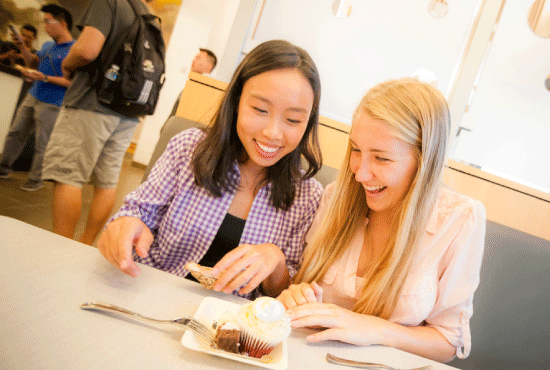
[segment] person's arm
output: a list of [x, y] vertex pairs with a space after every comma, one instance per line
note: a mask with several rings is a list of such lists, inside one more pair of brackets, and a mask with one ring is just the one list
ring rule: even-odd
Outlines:
[[6, 52], [1, 54], [0, 55], [0, 61], [2, 61], [8, 59], [12, 60], [16, 58], [16, 51], [12, 49], [11, 49]]
[[43, 80], [45, 82], [64, 87], [68, 87], [71, 83], [71, 80], [70, 80], [63, 76], [47, 76], [47, 74]]
[[272, 296], [276, 296], [286, 287], [290, 284], [290, 278], [286, 264], [285, 256], [281, 250], [276, 245], [269, 243], [257, 245], [243, 244], [226, 254], [213, 268], [212, 273], [215, 277], [219, 277], [214, 287], [214, 290], [229, 293], [239, 289], [239, 294], [247, 294], [251, 292], [261, 284], [266, 294]]
[[[442, 258], [442, 274], [439, 278], [437, 299], [431, 313], [425, 320], [427, 326], [437, 330], [455, 347], [457, 357], [464, 358], [468, 356], [471, 348], [469, 320], [473, 314], [473, 297], [480, 280], [480, 272], [485, 243], [486, 217], [485, 209], [481, 202], [469, 200], [472, 202], [459, 204], [449, 218], [457, 220], [453, 223], [448, 223], [450, 232], [459, 228]], [[460, 212], [467, 214], [466, 218], [455, 216]], [[461, 210], [463, 206], [467, 211]]]
[[306, 283], [294, 284], [290, 285], [288, 289], [284, 290], [277, 298], [287, 309], [291, 307], [302, 305], [307, 303], [322, 302], [323, 293], [323, 289], [315, 281], [310, 284]]
[[296, 273], [303, 250], [305, 235], [311, 224], [322, 194], [322, 186], [314, 180], [307, 182], [308, 188], [300, 191], [301, 197], [307, 197], [307, 201], [301, 199], [294, 202], [309, 204], [307, 209], [297, 209], [287, 217], [294, 217], [296, 221], [289, 238], [282, 247], [270, 243], [258, 245], [243, 244], [227, 254], [214, 266], [213, 275], [219, 278], [215, 285], [214, 290], [230, 293], [239, 288], [239, 294], [248, 294], [260, 285], [264, 294], [274, 297], [278, 296], [281, 292], [289, 286], [292, 278]]
[[289, 286], [290, 281], [292, 280], [298, 271], [300, 265], [310, 229], [314, 228], [314, 223], [322, 202], [325, 197], [322, 185], [314, 179], [310, 179], [302, 183], [302, 188], [299, 192], [301, 198], [295, 200], [296, 203], [307, 204], [307, 208], [299, 213], [291, 216], [297, 218], [296, 222], [292, 229], [291, 236], [286, 243], [280, 246], [285, 258], [286, 268], [282, 271], [288, 271], [288, 275], [289, 281], [284, 280], [279, 277], [280, 272], [275, 270], [270, 279], [266, 279], [262, 285], [263, 291], [271, 291], [276, 296]]
[[133, 277], [138, 276], [140, 272], [139, 268], [132, 258], [132, 252], [134, 248], [139, 256], [143, 258], [147, 257], [149, 249], [154, 239], [153, 235], [150, 230], [139, 218], [131, 217], [120, 217], [109, 223], [102, 234], [97, 245], [100, 252], [108, 261], [124, 273]]
[[279, 262], [268, 276], [264, 279], [261, 282], [262, 291], [267, 295], [272, 297], [276, 297], [285, 289], [290, 285], [291, 281], [291, 277], [288, 265], [289, 262], [283, 252], [277, 247], [277, 251], [281, 253], [282, 256], [279, 260]]
[[[307, 192], [305, 188], [300, 191], [301, 196], [307, 199], [308, 208], [299, 218], [292, 232], [292, 236], [286, 245], [281, 246], [281, 250], [285, 258], [281, 263], [285, 263], [277, 267], [262, 283], [262, 290], [267, 294], [274, 297], [278, 296], [285, 289], [289, 286], [292, 279], [296, 274], [299, 268], [300, 263], [305, 245], [306, 235], [312, 224], [323, 194], [322, 186], [316, 181], [312, 179], [301, 185], [308, 187]], [[300, 203], [305, 202], [301, 198]]]
[[106, 39], [102, 32], [95, 28], [90, 26], [85, 26], [78, 38], [71, 48], [67, 56], [62, 63], [62, 67], [65, 78], [73, 72], [79, 67], [85, 66], [95, 60], [99, 55], [102, 49]]
[[148, 179], [125, 197], [122, 207], [107, 223], [107, 225], [98, 242], [98, 247], [106, 259], [123, 272], [134, 277], [139, 274], [139, 269], [132, 259], [132, 248], [136, 247], [136, 252], [140, 257], [145, 258], [158, 228], [164, 217], [177, 188], [178, 170], [183, 162], [191, 159], [193, 137], [188, 134], [179, 133], [170, 140], [165, 151], [155, 164]]
[[39, 63], [39, 57], [28, 48], [23, 42], [18, 41], [13, 44], [18, 48], [20, 52], [15, 56], [18, 58], [22, 58], [25, 62], [28, 68], [36, 69], [38, 67]]
[[21, 69], [22, 74], [27, 78], [32, 81], [40, 81], [53, 84], [60, 86], [67, 87], [71, 84], [71, 81], [65, 77], [61, 76], [54, 76], [46, 75], [40, 71], [36, 70]]
[[326, 329], [307, 336], [308, 342], [319, 342], [329, 340], [336, 340], [360, 346], [366, 346], [376, 344], [389, 346], [441, 362], [448, 362], [453, 358], [456, 350], [445, 338], [440, 332], [433, 328], [425, 326], [417, 326], [411, 327], [398, 324], [378, 317], [356, 313], [332, 304], [320, 303], [307, 303], [303, 305], [292, 307], [287, 310], [291, 318], [293, 327], [321, 327]]

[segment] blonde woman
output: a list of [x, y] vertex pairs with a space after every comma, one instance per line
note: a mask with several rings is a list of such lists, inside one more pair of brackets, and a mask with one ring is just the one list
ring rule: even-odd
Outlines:
[[287, 307], [294, 327], [319, 327], [325, 329], [307, 336], [309, 342], [337, 340], [357, 345], [380, 344], [390, 346], [442, 362], [450, 361], [454, 356], [467, 357], [471, 348], [469, 322], [472, 312], [473, 295], [478, 285], [480, 268], [484, 245], [486, 217], [484, 205], [442, 186], [441, 178], [450, 127], [448, 105], [440, 92], [430, 85], [411, 78], [383, 82], [371, 89], [362, 100], [354, 114], [346, 159], [337, 181], [327, 187], [314, 221], [306, 239], [308, 244], [304, 253], [302, 265], [291, 286], [277, 298]]

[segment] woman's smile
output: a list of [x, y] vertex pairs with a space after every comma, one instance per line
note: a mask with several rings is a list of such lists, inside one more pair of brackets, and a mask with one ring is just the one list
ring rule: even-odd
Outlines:
[[277, 153], [281, 148], [280, 146], [276, 146], [263, 143], [261, 143], [257, 140], [254, 140], [256, 144], [256, 147], [258, 152], [263, 158], [268, 159], [274, 158], [277, 154]]

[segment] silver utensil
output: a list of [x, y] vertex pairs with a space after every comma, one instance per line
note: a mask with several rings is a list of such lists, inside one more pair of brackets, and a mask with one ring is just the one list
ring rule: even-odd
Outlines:
[[327, 353], [327, 361], [331, 363], [348, 366], [361, 368], [365, 369], [376, 370], [433, 370], [433, 366], [430, 365], [422, 367], [410, 369], [396, 369], [387, 365], [372, 363], [349, 360], [337, 357]]
[[90, 310], [95, 310], [118, 313], [134, 319], [160, 324], [173, 324], [190, 330], [194, 332], [196, 337], [201, 344], [207, 347], [216, 348], [214, 331], [209, 328], [195, 319], [188, 317], [182, 317], [170, 320], [161, 320], [150, 318], [111, 304], [99, 302], [86, 302], [80, 306], [81, 309]]

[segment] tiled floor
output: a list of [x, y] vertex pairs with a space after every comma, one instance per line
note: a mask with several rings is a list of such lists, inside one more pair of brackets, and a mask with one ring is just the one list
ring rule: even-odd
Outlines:
[[[19, 190], [19, 186], [26, 180], [26, 172], [16, 172], [8, 179], [0, 179], [0, 215], [11, 217], [28, 223], [50, 231], [52, 230], [52, 218], [51, 213], [52, 209], [53, 187], [53, 183], [46, 182], [44, 188], [35, 192], [27, 192]], [[131, 165], [131, 155], [127, 154], [124, 161], [118, 185], [116, 202], [113, 209], [113, 213], [119, 209], [126, 194], [139, 185], [145, 170]], [[87, 215], [93, 193], [93, 187], [90, 185], [85, 185], [83, 189], [83, 209], [82, 216], [77, 226], [75, 239], [79, 238], [84, 229]]]

